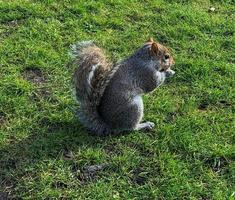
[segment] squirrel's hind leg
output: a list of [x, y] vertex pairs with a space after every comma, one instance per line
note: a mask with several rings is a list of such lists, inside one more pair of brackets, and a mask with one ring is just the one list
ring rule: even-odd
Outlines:
[[135, 130], [152, 130], [154, 128], [155, 124], [152, 122], [146, 122], [138, 124]]

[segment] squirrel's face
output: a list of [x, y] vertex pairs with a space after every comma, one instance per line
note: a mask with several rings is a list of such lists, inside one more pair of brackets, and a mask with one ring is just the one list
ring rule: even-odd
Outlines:
[[157, 70], [161, 71], [165, 71], [173, 66], [175, 63], [172, 56], [169, 51], [166, 47], [156, 42], [151, 38], [147, 42], [147, 43], [149, 46], [150, 53], [155, 59], [159, 64], [160, 68]]

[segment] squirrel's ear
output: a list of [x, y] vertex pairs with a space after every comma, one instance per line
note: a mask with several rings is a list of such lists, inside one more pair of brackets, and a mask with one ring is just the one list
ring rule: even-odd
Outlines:
[[159, 50], [158, 46], [156, 42], [153, 42], [151, 46], [151, 52], [156, 55], [158, 55]]
[[153, 38], [148, 38], [150, 39], [146, 42], [154, 42]]

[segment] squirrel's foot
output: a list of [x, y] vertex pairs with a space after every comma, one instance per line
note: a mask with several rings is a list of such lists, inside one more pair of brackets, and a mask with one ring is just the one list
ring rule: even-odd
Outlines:
[[154, 128], [155, 124], [152, 122], [146, 122], [138, 124], [136, 130], [152, 130]]

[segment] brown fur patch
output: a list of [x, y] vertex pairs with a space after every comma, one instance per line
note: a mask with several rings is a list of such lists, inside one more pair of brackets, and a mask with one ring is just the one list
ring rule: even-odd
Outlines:
[[[168, 48], [161, 44], [155, 41], [151, 38], [146, 42], [146, 44], [150, 44], [151, 46], [150, 48], [151, 54], [157, 56], [161, 63], [162, 67], [160, 70], [160, 71], [164, 71], [171, 67], [175, 63], [172, 56], [171, 55], [170, 50], [169, 52]], [[169, 55], [169, 59], [170, 65], [166, 65], [164, 64], [165, 56], [168, 55]]]

